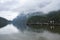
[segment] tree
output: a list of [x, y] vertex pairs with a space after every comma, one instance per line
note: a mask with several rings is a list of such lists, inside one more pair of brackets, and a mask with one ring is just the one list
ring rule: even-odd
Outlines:
[[38, 23], [36, 22], [42, 23], [47, 22], [47, 17], [43, 16], [32, 16], [29, 18], [28, 19], [27, 23], [32, 23], [30, 22], [34, 23]]
[[4, 18], [0, 17], [0, 28], [1, 28], [7, 25], [8, 24], [8, 20], [7, 20]]
[[50, 21], [54, 20], [56, 24], [57, 23], [60, 23], [60, 10], [58, 11], [53, 11], [48, 13], [47, 16], [48, 20], [52, 20]]

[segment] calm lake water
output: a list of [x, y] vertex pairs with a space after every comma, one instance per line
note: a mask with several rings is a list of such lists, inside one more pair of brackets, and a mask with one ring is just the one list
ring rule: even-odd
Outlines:
[[41, 33], [30, 32], [26, 31], [23, 32], [25, 33], [23, 33], [16, 28], [16, 27], [11, 24], [10, 24], [5, 27], [1, 29], [0, 30], [0, 40], [60, 40], [60, 34], [56, 33], [52, 33], [48, 31], [43, 30], [45, 31]]

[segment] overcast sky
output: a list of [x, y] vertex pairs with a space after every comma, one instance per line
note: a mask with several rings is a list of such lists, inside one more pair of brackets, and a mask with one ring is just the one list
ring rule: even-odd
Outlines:
[[32, 10], [35, 11], [41, 11], [48, 12], [46, 11], [56, 10], [60, 9], [60, 0], [0, 0], [0, 11], [11, 11], [15, 12], [28, 11]]

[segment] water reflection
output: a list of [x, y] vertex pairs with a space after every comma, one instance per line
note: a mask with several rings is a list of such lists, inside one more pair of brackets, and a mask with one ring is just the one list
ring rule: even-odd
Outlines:
[[58, 25], [52, 24], [54, 25], [50, 24], [46, 24], [48, 25], [42, 24], [44, 25], [40, 24], [26, 24], [27, 22], [27, 16], [24, 14], [20, 15], [22, 16], [17, 16], [13, 21], [9, 21], [4, 18], [0, 17], [0, 28], [6, 26], [6, 25], [11, 23], [21, 31], [22, 31], [22, 32], [26, 30], [29, 31], [35, 32], [39, 32], [39, 33], [44, 31], [44, 30], [54, 33], [60, 33], [60, 25]]
[[[19, 32], [21, 31], [15, 33], [9, 34], [0, 34], [0, 40], [60, 40], [60, 34], [54, 33], [49, 32], [44, 30], [44, 32], [42, 33], [38, 33], [34, 32], [24, 31], [24, 33]], [[11, 32], [14, 28], [16, 26], [12, 26], [13, 28], [12, 30], [11, 28]], [[12, 25], [8, 25], [10, 28], [11, 26]], [[16, 31], [15, 29], [13, 32]], [[9, 32], [9, 31], [8, 30], [8, 32]]]
[[0, 28], [1, 28], [7, 25], [8, 24], [8, 20], [7, 20], [4, 18], [0, 17]]
[[[0, 40], [60, 40], [60, 33], [59, 35], [57, 31], [57, 33], [52, 33], [55, 31], [56, 31], [60, 30], [59, 27], [58, 25], [58, 28], [54, 29], [54, 27], [52, 30], [48, 27], [49, 28], [45, 27], [41, 27], [42, 29], [46, 29], [52, 31], [53, 29], [53, 32], [51, 32], [44, 30], [44, 32], [39, 32], [41, 33], [34, 32], [24, 31], [24, 33], [20, 32], [22, 31], [15, 32], [13, 31], [17, 31], [13, 28], [16, 26], [9, 25], [4, 27], [7, 27], [3, 29], [7, 29], [6, 28], [9, 30], [11, 31], [7, 31], [8, 30], [4, 31], [4, 33], [8, 33], [8, 32], [10, 33], [8, 34], [0, 34]], [[12, 33], [9, 32], [14, 32]], [[36, 25], [35, 24], [35, 26], [36, 26]], [[12, 26], [12, 27], [11, 28], [11, 26]], [[51, 27], [52, 27], [52, 26], [51, 25]], [[57, 27], [57, 26], [56, 25], [56, 27]], [[11, 29], [9, 29], [9, 28], [10, 28]], [[1, 31], [1, 30], [0, 29], [0, 31]]]
[[[35, 32], [39, 32], [43, 30], [43, 31], [45, 30], [53, 33], [59, 33], [60, 34], [60, 26], [54, 26], [54, 25], [51, 26], [51, 25], [43, 25], [42, 26], [40, 24], [32, 24], [32, 25], [28, 25], [31, 28], [31, 30], [34, 30]], [[40, 28], [40, 31], [39, 31]], [[41, 30], [41, 29], [43, 29]], [[37, 30], [37, 31], [36, 30]]]

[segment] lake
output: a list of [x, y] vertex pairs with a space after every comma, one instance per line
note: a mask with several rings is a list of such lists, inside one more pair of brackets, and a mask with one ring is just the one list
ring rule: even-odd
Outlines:
[[56, 33], [54, 33], [47, 31], [44, 30], [44, 32], [38, 33], [34, 32], [24, 31], [24, 33], [19, 30], [14, 26], [11, 24], [10, 24], [5, 27], [0, 29], [0, 40], [60, 40], [60, 34]]

